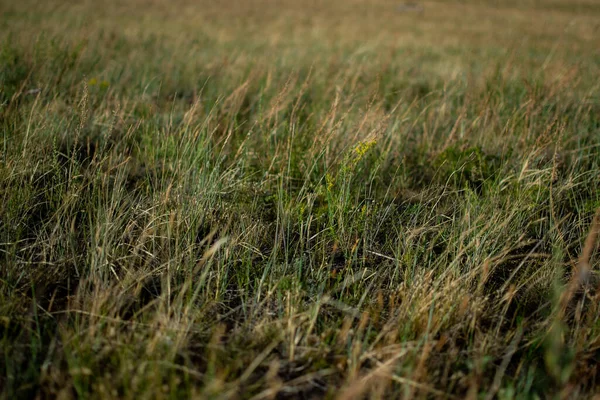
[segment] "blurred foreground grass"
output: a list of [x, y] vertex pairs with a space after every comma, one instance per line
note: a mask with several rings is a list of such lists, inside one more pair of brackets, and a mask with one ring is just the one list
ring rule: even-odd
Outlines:
[[600, 201], [600, 4], [592, 0], [466, 1], [421, 2], [415, 6], [383, 0], [242, 1], [140, 0], [13, 2], [0, 0], [0, 273], [0, 387], [4, 398], [386, 398], [586, 398], [599, 391], [600, 331], [597, 263], [592, 255], [588, 279], [571, 279]]

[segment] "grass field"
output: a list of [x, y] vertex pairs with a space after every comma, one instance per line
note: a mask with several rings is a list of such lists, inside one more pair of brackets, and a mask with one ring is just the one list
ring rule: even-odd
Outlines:
[[414, 6], [387, 0], [200, 0], [0, 1], [0, 388], [2, 398], [199, 399], [592, 398], [600, 391], [600, 277], [595, 250], [600, 221], [600, 151], [600, 2], [591, 0], [423, 1]]

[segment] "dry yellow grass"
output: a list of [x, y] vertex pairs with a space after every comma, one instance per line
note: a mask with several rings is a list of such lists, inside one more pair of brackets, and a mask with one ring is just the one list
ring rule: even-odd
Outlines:
[[375, 398], [481, 398], [592, 397], [598, 390], [599, 314], [597, 287], [581, 284], [580, 275], [596, 275], [599, 194], [600, 6], [594, 1], [423, 1], [414, 7], [391, 1], [192, 0], [0, 1], [0, 126], [2, 130], [0, 177], [0, 387], [5, 398]]

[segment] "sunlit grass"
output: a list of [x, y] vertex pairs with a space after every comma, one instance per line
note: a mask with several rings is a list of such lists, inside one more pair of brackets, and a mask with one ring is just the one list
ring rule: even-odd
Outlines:
[[0, 5], [0, 122], [2, 129], [0, 176], [0, 387], [5, 398], [57, 397], [66, 398], [482, 398], [590, 397], [598, 391], [599, 313], [594, 214], [599, 207], [600, 125], [598, 7], [593, 1], [423, 2], [414, 8], [384, 1], [257, 1], [134, 1], [124, 2], [20, 2]]

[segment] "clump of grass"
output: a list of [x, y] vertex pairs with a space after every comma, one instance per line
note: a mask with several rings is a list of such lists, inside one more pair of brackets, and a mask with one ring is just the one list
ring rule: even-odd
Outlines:
[[64, 6], [52, 1], [40, 5], [28, 1], [7, 5], [0, 26], [0, 123], [2, 130], [0, 181], [0, 387], [5, 398], [55, 397], [68, 398], [408, 398], [423, 397], [480, 398], [591, 397], [598, 389], [597, 213], [599, 208], [598, 69], [593, 54], [598, 45], [592, 37], [594, 7], [580, 1], [577, 25], [562, 4], [445, 3], [436, 8], [426, 4], [418, 17], [393, 12], [385, 2], [319, 2], [304, 7], [288, 0], [266, 7], [253, 0], [227, 5], [178, 1], [171, 5], [135, 1], [125, 4]]

